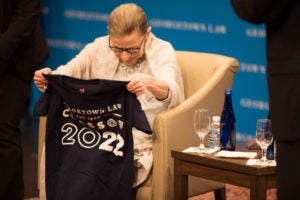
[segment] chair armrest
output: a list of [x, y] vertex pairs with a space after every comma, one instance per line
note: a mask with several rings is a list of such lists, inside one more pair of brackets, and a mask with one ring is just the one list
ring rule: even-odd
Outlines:
[[39, 119], [39, 126], [38, 143], [38, 160], [37, 165], [38, 173], [37, 177], [38, 181], [36, 182], [38, 182], [37, 187], [38, 185], [38, 189], [40, 189], [40, 166], [42, 154], [43, 148], [45, 141], [46, 127], [46, 123], [47, 117], [41, 116]]

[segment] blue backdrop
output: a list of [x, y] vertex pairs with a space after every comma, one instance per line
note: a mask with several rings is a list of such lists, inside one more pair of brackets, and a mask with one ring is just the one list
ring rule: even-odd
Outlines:
[[[237, 141], [244, 141], [255, 136], [255, 124], [257, 118], [266, 117], [268, 114], [268, 98], [265, 71], [266, 71], [265, 48], [265, 29], [263, 25], [259, 26], [250, 24], [239, 19], [235, 14], [230, 4], [230, 1], [210, 0], [166, 0], [154, 1], [136, 0], [131, 2], [136, 3], [142, 7], [147, 14], [153, 34], [161, 38], [170, 41], [176, 50], [181, 50], [196, 51], [222, 54], [234, 57], [238, 59], [240, 63], [239, 71], [234, 79], [233, 90], [233, 102], [237, 125]], [[93, 41], [95, 37], [106, 35], [106, 23], [109, 14], [116, 6], [129, 1], [114, 0], [110, 1], [104, 0], [62, 0], [58, 1], [48, 0], [43, 0], [43, 14], [41, 20], [47, 39], [50, 50], [50, 57], [44, 65], [54, 69], [58, 66], [65, 63], [73, 57], [83, 48], [86, 43]], [[31, 109], [41, 94], [33, 85], [33, 98]]]

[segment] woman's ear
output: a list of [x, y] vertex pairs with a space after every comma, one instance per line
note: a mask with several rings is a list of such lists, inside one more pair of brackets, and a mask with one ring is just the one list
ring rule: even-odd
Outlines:
[[150, 35], [152, 27], [150, 26], [149, 26], [146, 33], [146, 37], [148, 37]]

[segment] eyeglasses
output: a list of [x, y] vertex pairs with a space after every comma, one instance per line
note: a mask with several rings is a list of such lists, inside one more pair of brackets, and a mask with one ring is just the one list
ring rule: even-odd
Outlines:
[[110, 38], [109, 41], [109, 48], [114, 52], [120, 54], [125, 51], [130, 54], [133, 55], [131, 54], [135, 54], [139, 53], [142, 46], [145, 41], [146, 38], [144, 38], [140, 44], [139, 47], [133, 48], [123, 48], [115, 47], [110, 45]]

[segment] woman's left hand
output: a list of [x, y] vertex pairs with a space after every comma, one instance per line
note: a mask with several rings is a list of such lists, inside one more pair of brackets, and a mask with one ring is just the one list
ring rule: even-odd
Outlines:
[[146, 90], [150, 91], [157, 99], [162, 100], [167, 98], [168, 97], [169, 87], [167, 83], [162, 81], [158, 81], [158, 80], [152, 77], [135, 77], [137, 78], [133, 78], [127, 85], [127, 90], [131, 92], [137, 94], [135, 95], [143, 94], [147, 91]]

